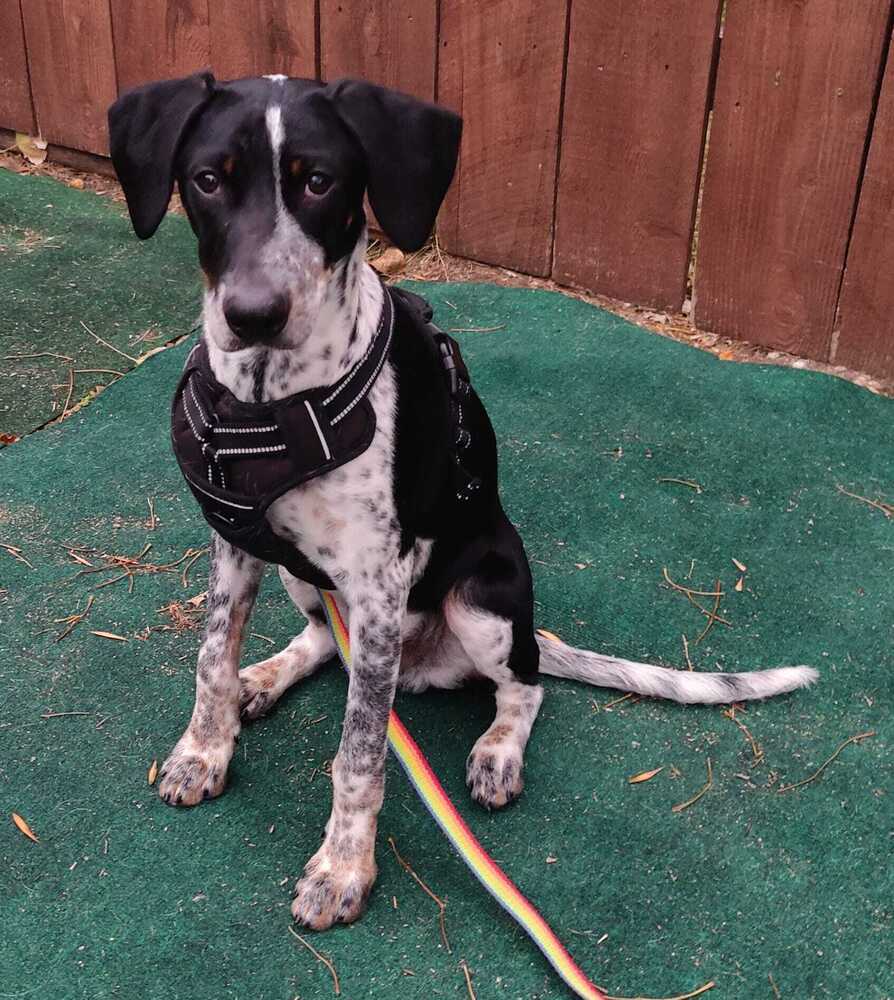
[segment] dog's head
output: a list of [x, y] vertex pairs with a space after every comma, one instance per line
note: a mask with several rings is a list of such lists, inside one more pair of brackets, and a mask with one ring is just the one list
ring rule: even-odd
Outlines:
[[186, 78], [145, 85], [122, 95], [109, 110], [111, 153], [137, 235], [145, 240], [155, 232], [165, 213], [175, 181], [198, 241], [200, 261], [210, 287], [206, 307], [218, 310], [224, 322], [213, 324], [219, 348], [232, 351], [258, 341], [293, 348], [303, 344], [328, 295], [336, 272], [344, 278], [345, 264], [365, 231], [364, 192], [388, 237], [403, 250], [416, 250], [426, 241], [455, 170], [462, 119], [444, 109], [362, 81], [345, 80], [330, 85], [278, 76], [222, 83], [202, 72]]

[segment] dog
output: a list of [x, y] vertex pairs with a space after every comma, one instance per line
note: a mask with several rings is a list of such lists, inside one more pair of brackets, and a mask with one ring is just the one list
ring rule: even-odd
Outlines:
[[[365, 82], [348, 80], [330, 84], [275, 76], [227, 82], [202, 74], [142, 86], [121, 96], [109, 110], [111, 152], [137, 236], [150, 238], [166, 213], [175, 182], [195, 235], [205, 282], [201, 347], [207, 368], [203, 385], [247, 420], [258, 406], [269, 416], [287, 400], [324, 456], [338, 445], [335, 422], [321, 429], [321, 392], [351, 383], [376, 348], [382, 357], [353, 413], [367, 412], [365, 447], [346, 461], [321, 458], [323, 470], [282, 489], [264, 510], [265, 547], [221, 519], [212, 535], [206, 630], [197, 659], [195, 707], [190, 722], [160, 771], [159, 794], [166, 803], [189, 806], [221, 794], [241, 723], [267, 712], [288, 689], [334, 656], [336, 650], [315, 583], [330, 589], [349, 627], [352, 660], [340, 747], [332, 765], [333, 804], [322, 842], [295, 887], [291, 913], [300, 925], [319, 930], [360, 917], [375, 879], [376, 820], [383, 800], [387, 721], [396, 689], [456, 688], [473, 677], [492, 682], [496, 715], [467, 758], [467, 782], [474, 800], [489, 809], [504, 807], [523, 791], [523, 754], [544, 695], [539, 673], [689, 703], [725, 703], [789, 692], [815, 681], [815, 670], [801, 666], [739, 674], [682, 672], [583, 651], [534, 632], [532, 577], [523, 544], [499, 502], [496, 441], [484, 407], [469, 384], [455, 345], [440, 343], [441, 360], [422, 344], [426, 317], [410, 317], [414, 304], [388, 291], [368, 263], [364, 194], [391, 242], [407, 252], [423, 246], [454, 174], [462, 121], [450, 111]], [[281, 582], [308, 624], [280, 653], [239, 671], [240, 647], [267, 557], [280, 563]], [[202, 503], [229, 503], [222, 453], [209, 447], [202, 426], [187, 432], [193, 446], [215, 458], [189, 481]], [[250, 478], [297, 449], [287, 435], [252, 452]], [[213, 424], [209, 400], [197, 395], [183, 403], [187, 420]], [[227, 423], [231, 435], [275, 432], [256, 423], [246, 428]], [[393, 307], [393, 336], [382, 349], [383, 316]], [[271, 555], [280, 545], [290, 558]]]

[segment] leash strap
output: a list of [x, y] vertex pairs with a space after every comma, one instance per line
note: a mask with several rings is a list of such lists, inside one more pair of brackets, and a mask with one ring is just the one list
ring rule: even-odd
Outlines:
[[[425, 806], [459, 855], [487, 891], [524, 929], [559, 975], [574, 993], [585, 1000], [606, 1000], [606, 996], [587, 977], [575, 962], [536, 908], [520, 891], [488, 854], [471, 831], [446, 793], [422, 752], [393, 709], [389, 716], [388, 743]], [[350, 671], [350, 654], [349, 633], [332, 594], [326, 591], [319, 591], [344, 669]]]

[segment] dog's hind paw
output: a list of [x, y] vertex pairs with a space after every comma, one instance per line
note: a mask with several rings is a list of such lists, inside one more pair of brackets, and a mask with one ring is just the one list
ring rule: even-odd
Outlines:
[[332, 863], [324, 847], [308, 862], [304, 874], [295, 887], [291, 909], [292, 915], [296, 923], [314, 930], [324, 930], [336, 923], [350, 923], [358, 919], [364, 911], [376, 876], [375, 864], [340, 861]]
[[232, 751], [226, 752], [202, 750], [181, 740], [164, 763], [159, 774], [158, 794], [168, 805], [190, 806], [220, 795], [225, 788], [227, 768]]
[[488, 809], [502, 808], [520, 795], [524, 787], [523, 774], [523, 759], [519, 751], [492, 744], [487, 744], [481, 747], [474, 747], [467, 761], [467, 783], [473, 799], [481, 805]]
[[247, 720], [258, 719], [270, 709], [276, 701], [276, 695], [271, 692], [274, 679], [270, 672], [258, 668], [263, 666], [259, 664], [239, 671], [239, 713], [242, 718]]

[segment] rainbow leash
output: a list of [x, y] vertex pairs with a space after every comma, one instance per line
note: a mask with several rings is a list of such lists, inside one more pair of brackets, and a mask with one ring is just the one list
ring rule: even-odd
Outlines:
[[[422, 752], [392, 709], [389, 718], [387, 741], [427, 809], [465, 863], [488, 892], [524, 929], [559, 975], [575, 994], [587, 1000], [606, 1000], [606, 996], [587, 977], [575, 962], [536, 908], [525, 897], [488, 854], [471, 831], [446, 793]], [[319, 591], [340, 656], [346, 670], [350, 670], [350, 647], [348, 630], [331, 593]]]

